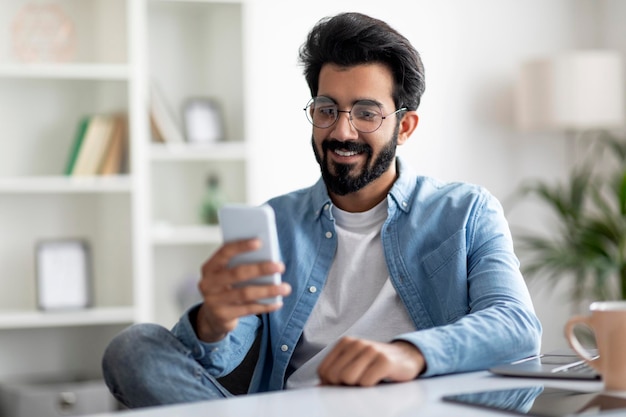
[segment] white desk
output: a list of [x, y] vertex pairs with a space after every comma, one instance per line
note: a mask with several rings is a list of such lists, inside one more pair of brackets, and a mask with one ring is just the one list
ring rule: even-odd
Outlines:
[[370, 388], [340, 387], [322, 387], [242, 396], [230, 399], [142, 409], [110, 414], [98, 414], [99, 417], [243, 417], [251, 416], [286, 417], [355, 417], [448, 416], [478, 417], [483, 416], [511, 415], [511, 414], [441, 402], [441, 396], [448, 394], [481, 390], [539, 385], [594, 391], [602, 390], [602, 382], [573, 381], [502, 377], [491, 375], [487, 371], [438, 377], [421, 379], [407, 383], [393, 384], [384, 384]]

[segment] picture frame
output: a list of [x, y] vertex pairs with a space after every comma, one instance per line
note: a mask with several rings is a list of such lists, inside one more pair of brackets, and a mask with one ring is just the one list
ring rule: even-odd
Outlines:
[[188, 142], [196, 144], [202, 144], [213, 143], [224, 139], [224, 133], [221, 110], [218, 104], [214, 99], [206, 97], [194, 97], [187, 100], [184, 105], [183, 112], [183, 119], [186, 138]]
[[87, 308], [92, 306], [92, 286], [91, 253], [87, 240], [67, 238], [68, 239], [50, 239], [37, 242], [35, 251], [36, 259], [36, 271], [37, 305], [40, 310], [58, 310]]

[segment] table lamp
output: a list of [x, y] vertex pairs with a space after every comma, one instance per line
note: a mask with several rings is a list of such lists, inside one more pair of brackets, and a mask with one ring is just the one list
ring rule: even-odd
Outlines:
[[523, 63], [517, 85], [516, 98], [517, 103], [516, 114], [518, 127], [523, 131], [584, 131], [620, 128], [624, 126], [625, 115], [624, 82], [624, 70], [622, 57], [619, 52], [607, 50], [584, 50], [564, 53], [545, 59], [537, 59]]

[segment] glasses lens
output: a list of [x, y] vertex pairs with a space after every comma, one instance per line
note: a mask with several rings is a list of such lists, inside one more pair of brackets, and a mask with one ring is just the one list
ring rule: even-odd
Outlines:
[[352, 108], [351, 113], [352, 118], [351, 120], [354, 127], [359, 131], [365, 133], [369, 133], [378, 129], [382, 123], [383, 118], [381, 108], [377, 103], [366, 100], [355, 102]]
[[[355, 129], [363, 133], [370, 133], [376, 131], [381, 125], [384, 118], [382, 114], [382, 109], [378, 103], [368, 100], [356, 101], [349, 113], [349, 119]], [[310, 123], [319, 128], [328, 128], [334, 124], [338, 119], [339, 111], [337, 105], [332, 99], [322, 96], [311, 98], [304, 110]]]
[[311, 99], [305, 110], [308, 119], [310, 123], [319, 128], [328, 128], [336, 121], [338, 114], [338, 109], [336, 104], [331, 99], [324, 97], [317, 97], [312, 99]]

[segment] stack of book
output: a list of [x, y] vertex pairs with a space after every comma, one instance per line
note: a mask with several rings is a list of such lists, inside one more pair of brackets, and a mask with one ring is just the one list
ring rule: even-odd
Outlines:
[[97, 114], [90, 116], [85, 116], [79, 123], [65, 171], [65, 175], [76, 176], [116, 175], [124, 172], [124, 168], [128, 145], [127, 122], [125, 115], [115, 114]]

